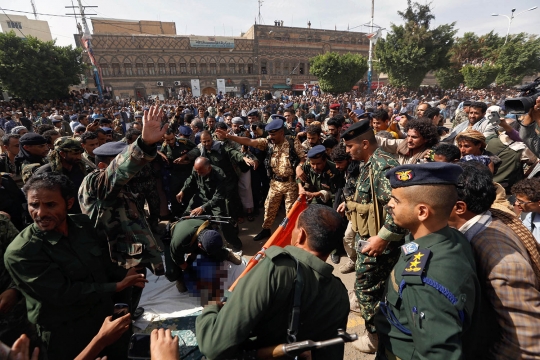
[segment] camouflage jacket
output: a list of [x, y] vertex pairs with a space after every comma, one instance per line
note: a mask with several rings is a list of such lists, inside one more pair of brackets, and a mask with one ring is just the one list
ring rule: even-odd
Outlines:
[[[371, 156], [365, 164], [360, 166], [356, 184], [356, 192], [352, 200], [360, 204], [367, 204], [372, 203], [372, 193], [369, 174], [371, 168], [373, 175], [373, 185], [375, 188], [375, 193], [379, 202], [379, 206], [383, 207], [387, 205], [391, 196], [391, 188], [389, 180], [385, 176], [386, 172], [399, 164], [390, 154], [385, 152], [378, 148]], [[377, 235], [388, 241], [398, 241], [402, 239], [406, 233], [406, 230], [401, 228], [395, 224], [390, 214], [386, 214], [385, 222]]]
[[108, 241], [109, 245], [111, 260], [126, 268], [137, 266], [141, 263], [150, 263], [154, 269], [163, 267], [161, 256], [162, 250], [155, 239], [145, 218], [144, 209], [139, 208], [135, 196], [126, 185], [143, 167], [155, 158], [157, 152], [155, 146], [147, 146], [140, 137], [113, 160], [106, 169], [96, 170], [86, 176], [81, 185], [78, 196], [82, 212], [90, 217], [99, 233]]
[[459, 111], [458, 111], [454, 118], [452, 122], [452, 129], [453, 129], [460, 124], [466, 121], [468, 121], [468, 114], [461, 110]]
[[301, 184], [307, 192], [321, 192], [322, 196], [319, 198], [314, 198], [312, 203], [324, 204], [332, 206], [332, 202], [333, 196], [337, 191], [339, 179], [339, 173], [334, 163], [328, 160], [327, 160], [325, 169], [320, 175], [313, 171], [308, 159], [302, 167], [302, 169], [308, 178], [306, 183], [297, 178], [297, 183]]

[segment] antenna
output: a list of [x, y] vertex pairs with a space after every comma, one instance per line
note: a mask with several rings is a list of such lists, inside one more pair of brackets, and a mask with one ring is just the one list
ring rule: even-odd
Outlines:
[[258, 16], [258, 22], [259, 24], [263, 24], [264, 23], [264, 19], [262, 18], [261, 11], [262, 3], [265, 1], [261, 0], [258, 0], [258, 11], [259, 9]]
[[33, 12], [35, 19], [36, 20], [38, 20], [38, 17], [34, 1], [33, 0], [29, 0], [31, 1], [31, 4]]

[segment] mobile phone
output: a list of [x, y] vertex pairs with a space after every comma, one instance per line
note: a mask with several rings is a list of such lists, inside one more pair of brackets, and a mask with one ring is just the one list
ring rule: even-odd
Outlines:
[[367, 246], [369, 243], [369, 241], [363, 240], [359, 240], [357, 246], [357, 250], [358, 252], [362, 252], [366, 245]]
[[114, 303], [113, 313], [111, 321], [113, 321], [125, 315], [129, 312], [129, 305], [125, 303], [116, 303], [115, 305]]
[[501, 122], [499, 113], [496, 111], [492, 111], [488, 117], [489, 122], [494, 125], [498, 126], [500, 123]]
[[150, 334], [133, 334], [130, 339], [128, 350], [128, 358], [136, 360], [151, 360], [150, 351]]

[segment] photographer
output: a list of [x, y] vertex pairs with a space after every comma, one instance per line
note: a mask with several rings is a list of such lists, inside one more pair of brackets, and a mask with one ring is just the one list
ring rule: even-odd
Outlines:
[[519, 130], [519, 134], [523, 141], [535, 155], [540, 157], [540, 138], [536, 132], [536, 128], [540, 126], [540, 96], [536, 100], [535, 106], [533, 106], [527, 115], [525, 115], [522, 122]]

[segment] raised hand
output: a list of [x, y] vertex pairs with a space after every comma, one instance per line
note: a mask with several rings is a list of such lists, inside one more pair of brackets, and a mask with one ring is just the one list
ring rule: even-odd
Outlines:
[[162, 128], [162, 119], [164, 114], [162, 110], [157, 106], [151, 106], [149, 110], [145, 110], [143, 118], [142, 140], [148, 145], [152, 145], [156, 143], [161, 141], [163, 136], [166, 132], [168, 128], [168, 124], [165, 124]]

